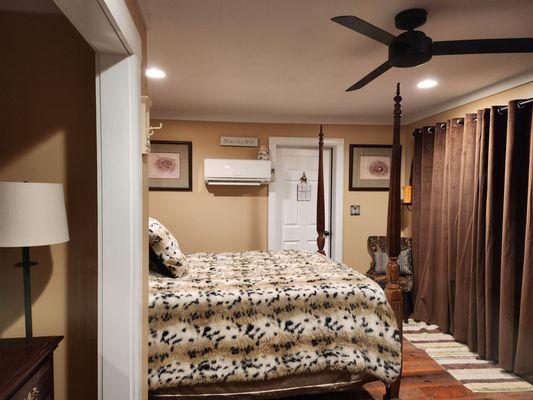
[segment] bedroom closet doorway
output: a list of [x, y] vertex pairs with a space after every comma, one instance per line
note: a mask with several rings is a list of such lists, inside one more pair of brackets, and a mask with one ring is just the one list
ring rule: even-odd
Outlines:
[[[292, 249], [316, 251], [317, 247], [316, 241], [317, 237], [316, 217], [317, 197], [318, 162], [318, 147], [317, 138], [290, 138], [270, 137], [270, 151], [273, 161], [274, 174], [272, 182], [269, 187], [268, 249]], [[324, 163], [325, 229], [328, 233], [324, 250], [327, 256], [337, 261], [342, 261], [342, 185], [343, 179], [342, 172], [343, 160], [342, 162], [344, 143], [343, 139], [326, 139], [323, 153]]]

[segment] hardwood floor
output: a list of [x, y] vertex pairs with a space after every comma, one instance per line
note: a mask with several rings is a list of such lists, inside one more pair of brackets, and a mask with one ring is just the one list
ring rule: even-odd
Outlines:
[[[533, 392], [497, 393], [473, 393], [467, 389], [442, 368], [422, 350], [418, 349], [405, 340], [404, 345], [404, 369], [400, 394], [402, 400], [425, 400], [430, 399], [443, 400], [447, 399], [460, 400], [533, 400]], [[291, 400], [382, 400], [385, 391], [384, 386], [381, 382], [374, 382], [366, 385], [356, 392], [308, 397], [298, 397]]]

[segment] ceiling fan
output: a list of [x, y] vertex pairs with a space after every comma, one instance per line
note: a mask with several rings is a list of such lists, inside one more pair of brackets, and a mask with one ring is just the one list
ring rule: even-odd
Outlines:
[[332, 18], [332, 21], [382, 43], [389, 47], [389, 59], [345, 91], [351, 91], [359, 89], [378, 77], [392, 67], [404, 68], [417, 66], [427, 62], [434, 56], [443, 55], [470, 54], [497, 53], [522, 53], [533, 52], [533, 38], [486, 39], [474, 40], [434, 41], [423, 32], [414, 29], [426, 23], [427, 11], [420, 8], [406, 9], [395, 16], [395, 24], [396, 28], [407, 31], [395, 36], [355, 16], [340, 16]]

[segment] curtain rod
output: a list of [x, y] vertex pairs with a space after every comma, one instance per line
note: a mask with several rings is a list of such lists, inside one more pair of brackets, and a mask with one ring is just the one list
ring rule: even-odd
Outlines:
[[[521, 108], [526, 105], [533, 102], [533, 98], [528, 98], [530, 99], [521, 100], [517, 102], [517, 108]], [[497, 109], [497, 112], [501, 114], [506, 111], [508, 110], [509, 106], [502, 106]], [[458, 125], [463, 125], [464, 123], [464, 118], [457, 120]], [[474, 116], [473, 120], [475, 121], [477, 120], [477, 116]]]
[[[520, 108], [528, 104], [533, 103], [533, 98], [529, 98], [527, 99], [518, 101], [516, 105]], [[415, 132], [413, 132], [413, 134], [418, 131], [422, 132], [424, 129], [428, 132], [427, 133], [431, 134], [435, 133], [435, 128], [431, 126], [430, 127], [426, 127], [422, 129], [415, 129]], [[503, 112], [508, 110], [509, 106], [502, 106], [497, 109], [498, 113], [503, 113]], [[440, 123], [436, 124], [440, 129], [444, 129], [446, 127], [446, 123]], [[457, 120], [457, 124], [460, 125], [464, 125], [464, 118], [462, 118]], [[477, 116], [474, 116], [473, 119], [475, 121], [477, 120]]]
[[[532, 103], [533, 103], [533, 98], [529, 98], [529, 99], [522, 100], [517, 102], [517, 106], [520, 108], [527, 104]], [[502, 112], [508, 110], [508, 106], [503, 106], [499, 108], [498, 107], [498, 112]]]

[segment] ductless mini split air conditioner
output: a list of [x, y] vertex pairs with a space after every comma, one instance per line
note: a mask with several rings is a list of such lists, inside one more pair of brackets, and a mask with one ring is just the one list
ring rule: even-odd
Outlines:
[[269, 183], [271, 179], [271, 162], [263, 160], [222, 159], [204, 159], [204, 178], [207, 185], [234, 185], [257, 186]]

